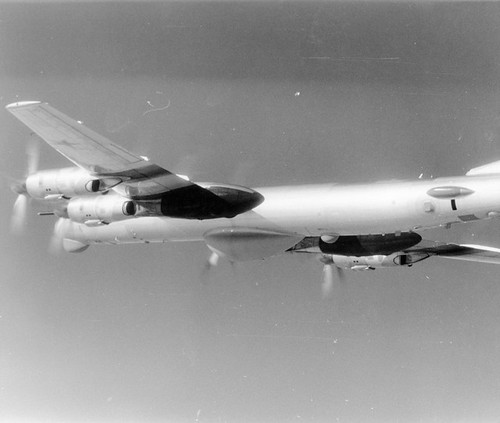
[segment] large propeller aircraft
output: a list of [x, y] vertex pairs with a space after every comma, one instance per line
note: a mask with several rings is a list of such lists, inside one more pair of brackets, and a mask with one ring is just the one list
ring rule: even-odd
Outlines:
[[194, 182], [183, 176], [174, 174], [151, 162], [145, 157], [135, 155], [43, 102], [25, 101], [9, 104], [6, 109], [76, 166], [50, 170], [37, 170], [38, 155], [34, 149], [29, 148], [26, 178], [11, 187], [19, 195], [14, 206], [12, 226], [18, 232], [24, 224], [28, 199], [38, 199], [47, 211], [38, 214], [58, 216], [51, 246], [70, 252], [81, 252], [94, 244], [113, 244], [188, 241], [204, 241], [213, 252], [210, 263], [215, 264], [219, 256], [235, 261], [262, 259], [284, 253], [307, 253], [317, 255], [324, 266], [324, 294], [330, 290], [337, 270], [341, 280], [344, 269], [357, 270], [409, 266], [433, 256], [490, 263], [500, 263], [500, 249], [485, 246], [453, 244], [423, 239], [420, 233], [427, 229], [492, 218], [500, 216], [500, 161], [472, 169], [464, 176], [420, 180], [348, 185], [328, 184], [251, 188], [236, 185]]

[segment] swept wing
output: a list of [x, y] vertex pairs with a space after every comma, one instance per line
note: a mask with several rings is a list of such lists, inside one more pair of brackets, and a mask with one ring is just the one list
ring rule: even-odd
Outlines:
[[141, 198], [150, 197], [170, 191], [183, 188], [190, 188], [195, 191], [203, 189], [195, 184], [182, 178], [143, 158], [130, 152], [75, 120], [62, 113], [46, 103], [35, 101], [11, 103], [6, 109], [56, 150], [79, 167], [98, 177], [120, 177], [127, 188], [127, 194], [132, 198]]

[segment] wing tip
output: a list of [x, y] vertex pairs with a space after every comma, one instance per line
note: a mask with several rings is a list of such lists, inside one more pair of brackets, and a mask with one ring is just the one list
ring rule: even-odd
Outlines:
[[38, 105], [42, 103], [41, 101], [16, 101], [18, 102], [11, 103], [4, 107], [8, 110], [12, 110], [35, 105]]

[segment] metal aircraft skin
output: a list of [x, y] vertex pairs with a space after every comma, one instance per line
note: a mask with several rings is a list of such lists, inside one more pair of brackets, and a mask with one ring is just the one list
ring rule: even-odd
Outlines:
[[22, 226], [27, 200], [36, 199], [46, 207], [46, 213], [59, 217], [55, 225], [53, 242], [69, 252], [80, 252], [95, 244], [114, 244], [189, 241], [204, 241], [215, 255], [234, 261], [261, 259], [284, 253], [308, 253], [317, 255], [325, 265], [325, 276], [335, 266], [342, 269], [369, 270], [381, 267], [408, 266], [432, 256], [500, 264], [500, 249], [485, 246], [452, 244], [423, 239], [419, 232], [430, 228], [447, 227], [453, 224], [500, 217], [500, 161], [472, 169], [464, 176], [438, 178], [429, 180], [399, 181], [350, 185], [327, 184], [250, 188], [227, 184], [193, 183], [183, 176], [174, 174], [151, 162], [147, 158], [133, 154], [47, 104], [39, 101], [23, 101], [7, 105], [6, 109], [50, 145], [76, 165], [69, 168], [39, 171], [30, 165], [27, 178], [11, 187], [19, 195], [14, 208], [13, 226]]

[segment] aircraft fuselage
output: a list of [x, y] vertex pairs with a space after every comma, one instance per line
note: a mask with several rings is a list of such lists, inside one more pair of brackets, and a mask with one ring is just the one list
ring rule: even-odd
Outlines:
[[500, 215], [500, 176], [482, 175], [411, 181], [393, 181], [365, 184], [348, 185], [328, 184], [255, 188], [265, 199], [262, 204], [254, 209], [230, 219], [190, 220], [165, 217], [138, 217], [98, 226], [72, 222], [67, 229], [67, 237], [86, 244], [101, 243], [119, 244], [130, 243], [182, 241], [202, 241], [206, 232], [219, 228], [236, 228], [240, 227], [262, 229], [305, 236], [377, 234], [405, 232], [463, 222], [484, 219]]

